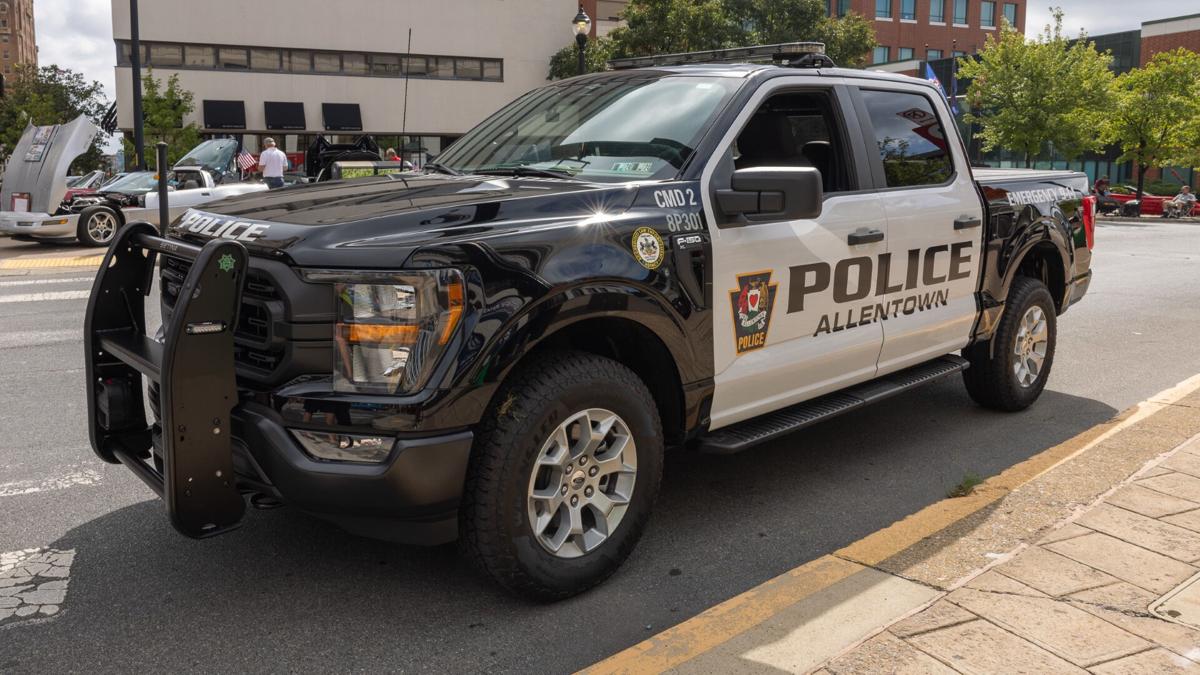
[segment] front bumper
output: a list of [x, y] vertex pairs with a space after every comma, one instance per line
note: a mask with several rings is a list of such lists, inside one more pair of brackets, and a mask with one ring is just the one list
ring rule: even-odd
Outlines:
[[68, 237], [75, 237], [77, 230], [78, 214], [54, 215], [44, 213], [0, 212], [0, 235], [16, 235], [49, 239]]
[[[236, 528], [243, 519], [247, 492], [262, 492], [361, 534], [414, 543], [442, 543], [456, 538], [457, 511], [472, 440], [469, 430], [435, 435], [397, 434], [397, 442], [386, 460], [376, 465], [315, 460], [303, 451], [278, 413], [239, 392], [234, 362], [234, 333], [247, 270], [247, 255], [241, 243], [214, 239], [202, 248], [161, 238], [148, 223], [133, 223], [119, 231], [95, 280], [86, 315], [85, 340], [89, 389], [89, 428], [92, 448], [103, 461], [124, 464], [163, 498], [171, 523], [182, 533], [199, 539]], [[163, 343], [145, 335], [144, 300], [159, 253], [192, 261], [167, 321]], [[152, 424], [146, 417], [142, 394], [142, 377], [151, 381], [152, 401], [161, 424]], [[341, 429], [346, 434], [388, 435], [368, 427]]]

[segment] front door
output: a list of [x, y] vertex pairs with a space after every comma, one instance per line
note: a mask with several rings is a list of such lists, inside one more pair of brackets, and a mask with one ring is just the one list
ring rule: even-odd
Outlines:
[[[874, 290], [869, 274], [876, 258], [887, 251], [887, 224], [881, 200], [871, 193], [855, 193], [863, 186], [865, 154], [848, 140], [858, 131], [844, 85], [824, 78], [818, 87], [807, 77], [774, 79], [759, 90], [736, 120], [701, 178], [704, 206], [711, 228], [714, 269], [714, 365], [716, 384], [710, 424], [711, 430], [787, 406], [874, 377], [884, 331], [877, 321], [864, 320], [860, 310]], [[714, 190], [728, 188], [733, 170], [769, 166], [812, 166], [822, 171], [825, 192], [822, 215], [810, 220], [747, 223], [722, 214], [714, 199]]]

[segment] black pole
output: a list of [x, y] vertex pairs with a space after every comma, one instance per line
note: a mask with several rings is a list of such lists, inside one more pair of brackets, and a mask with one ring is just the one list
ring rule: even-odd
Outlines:
[[408, 64], [411, 58], [412, 32], [411, 26], [408, 30], [408, 38], [405, 57], [403, 62], [404, 90], [404, 95], [402, 117], [402, 127], [401, 136], [399, 140], [400, 146], [400, 150], [401, 166], [403, 166], [404, 156], [404, 147], [406, 130], [407, 102], [409, 82], [409, 71]]
[[156, 168], [158, 176], [159, 220], [159, 233], [165, 235], [169, 222], [167, 153], [168, 145], [164, 141], [156, 144]]
[[586, 63], [585, 52], [588, 39], [586, 35], [582, 34], [577, 34], [576, 39], [578, 50], [578, 57], [577, 74], [582, 75], [586, 73]]
[[138, 4], [137, 0], [130, 0], [130, 19], [131, 59], [133, 86], [133, 126], [136, 163], [136, 169], [143, 172], [146, 168], [142, 92]]

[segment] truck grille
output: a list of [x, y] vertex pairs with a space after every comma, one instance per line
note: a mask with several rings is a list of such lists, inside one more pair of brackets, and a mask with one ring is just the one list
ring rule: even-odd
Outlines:
[[[238, 322], [235, 331], [235, 361], [241, 365], [267, 373], [274, 371], [285, 356], [282, 341], [273, 340], [271, 332], [272, 316], [272, 306], [281, 307], [282, 299], [277, 286], [268, 275], [260, 270], [255, 270], [252, 261], [244, 287]], [[187, 260], [170, 256], [162, 256], [160, 268], [161, 292], [164, 310], [173, 309], [192, 263]]]

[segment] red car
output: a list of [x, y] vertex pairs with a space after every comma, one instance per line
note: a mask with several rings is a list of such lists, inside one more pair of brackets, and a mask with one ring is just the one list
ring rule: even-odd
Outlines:
[[95, 170], [79, 177], [68, 183], [67, 190], [64, 197], [64, 201], [69, 202], [79, 196], [95, 193], [106, 181], [105, 172], [100, 170]]

